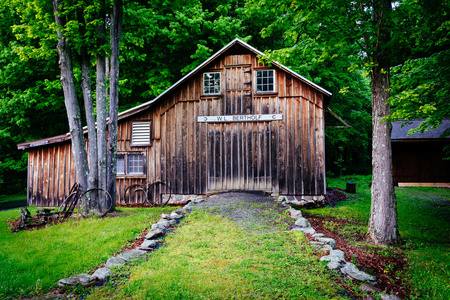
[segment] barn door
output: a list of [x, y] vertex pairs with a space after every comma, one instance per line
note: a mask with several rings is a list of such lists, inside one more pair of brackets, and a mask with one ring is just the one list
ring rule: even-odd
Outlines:
[[226, 190], [258, 190], [271, 191], [272, 183], [272, 150], [272, 134], [269, 122], [242, 122], [238, 123], [216, 123], [208, 124], [209, 128], [208, 133], [208, 189], [213, 191]]

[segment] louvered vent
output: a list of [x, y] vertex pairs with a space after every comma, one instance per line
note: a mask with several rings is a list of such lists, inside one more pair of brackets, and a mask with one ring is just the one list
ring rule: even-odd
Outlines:
[[138, 122], [132, 124], [132, 144], [135, 145], [149, 145], [150, 143], [150, 122]]

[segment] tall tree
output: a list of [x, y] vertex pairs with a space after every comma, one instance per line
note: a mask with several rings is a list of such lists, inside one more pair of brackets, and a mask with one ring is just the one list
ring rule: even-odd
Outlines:
[[400, 17], [392, 7], [391, 1], [387, 0], [359, 1], [333, 0], [313, 0], [305, 2], [295, 1], [263, 1], [259, 4], [270, 4], [279, 17], [275, 23], [289, 21], [291, 26], [285, 34], [297, 34], [299, 40], [305, 35], [317, 41], [322, 46], [320, 50], [324, 58], [332, 56], [336, 51], [342, 55], [357, 55], [370, 73], [372, 102], [372, 173], [373, 173], [371, 214], [369, 223], [368, 236], [371, 241], [377, 244], [394, 244], [400, 239], [398, 229], [396, 202], [392, 177], [391, 150], [390, 136], [392, 131], [390, 121], [384, 118], [390, 114], [389, 96], [390, 86], [390, 53], [393, 48], [399, 46], [398, 41], [392, 38], [396, 18]]
[[[51, 3], [44, 1], [36, 0], [24, 6], [16, 0], [11, 4], [12, 8], [18, 7], [18, 14], [22, 20], [21, 24], [13, 26], [18, 41], [23, 44], [21, 54], [25, 57], [41, 56], [45, 53], [52, 53], [52, 47], [57, 46], [61, 74], [60, 79], [64, 96], [75, 164], [77, 179], [83, 190], [99, 187], [105, 189], [107, 179], [106, 146], [106, 90], [107, 86], [106, 77], [106, 59], [109, 49], [107, 42], [106, 27], [110, 25], [115, 28], [121, 27], [121, 20], [113, 19], [107, 24], [107, 12], [113, 8], [121, 7], [121, 1], [119, 5], [101, 0], [81, 0], [75, 1], [55, 0]], [[111, 32], [111, 37], [115, 48], [111, 51], [114, 64], [115, 75], [111, 80], [115, 106], [113, 108], [117, 116], [118, 80], [118, 59], [120, 43], [120, 34]], [[96, 197], [92, 195], [83, 206], [86, 212], [101, 210]], [[81, 86], [81, 95], [84, 100], [85, 116], [82, 116], [79, 102], [80, 90], [76, 88], [79, 82]], [[89, 161], [85, 145], [85, 138], [82, 121], [87, 123]], [[94, 97], [92, 75], [96, 73], [96, 92]], [[98, 65], [95, 73], [90, 67], [94, 64]], [[56, 58], [49, 55], [45, 58], [50, 60]], [[95, 120], [97, 109], [97, 127]], [[53, 29], [57, 35], [52, 34]]]

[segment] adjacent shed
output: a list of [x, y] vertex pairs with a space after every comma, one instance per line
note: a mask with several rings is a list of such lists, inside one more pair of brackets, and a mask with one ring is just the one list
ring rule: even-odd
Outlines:
[[444, 119], [443, 124], [437, 129], [415, 134], [408, 135], [409, 130], [418, 126], [425, 119], [416, 119], [410, 124], [404, 124], [406, 121], [400, 121], [393, 123], [392, 137], [393, 171], [393, 176], [394, 184], [402, 186], [435, 186], [450, 185], [450, 160], [443, 160], [447, 156], [443, 148], [450, 145], [450, 137], [443, 137], [444, 130], [450, 130], [450, 119]]
[[[265, 64], [258, 59], [264, 54], [239, 39], [235, 39], [156, 98], [119, 114], [117, 200], [123, 202], [123, 193], [128, 186], [135, 183], [165, 181], [176, 195], [198, 195], [228, 190], [261, 190], [276, 195], [292, 195], [308, 200], [322, 200], [325, 193], [324, 109], [331, 93], [277, 62]], [[75, 180], [75, 174], [69, 134], [46, 139], [19, 144], [18, 149], [28, 150], [28, 205], [53, 206], [61, 203]]]

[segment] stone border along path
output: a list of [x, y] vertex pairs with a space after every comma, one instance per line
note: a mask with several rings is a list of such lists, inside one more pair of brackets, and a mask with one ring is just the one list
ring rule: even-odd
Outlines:
[[[79, 285], [86, 287], [95, 285], [99, 281], [106, 281], [114, 274], [109, 268], [113, 266], [124, 265], [129, 261], [139, 258], [157, 249], [163, 241], [164, 234], [172, 230], [179, 222], [183, 218], [192, 211], [192, 205], [203, 202], [205, 199], [199, 196], [180, 209], [175, 210], [169, 214], [162, 214], [160, 220], [151, 226], [151, 231], [148, 232], [144, 240], [138, 249], [128, 250], [108, 259], [104, 267], [97, 269], [92, 275], [86, 274], [81, 274], [59, 280], [58, 283], [58, 288], [60, 292], [64, 292], [69, 288], [73, 288]], [[289, 209], [290, 217], [295, 220], [294, 227], [290, 230], [303, 232], [306, 234], [311, 234], [316, 241], [310, 241], [310, 243], [316, 250], [321, 251], [328, 252], [328, 255], [322, 256], [319, 261], [328, 261], [327, 269], [331, 270], [335, 270], [356, 280], [365, 282], [360, 286], [360, 290], [368, 292], [378, 292], [382, 300], [401, 300], [396, 296], [383, 293], [377, 287], [376, 277], [359, 270], [353, 263], [347, 262], [345, 260], [343, 251], [335, 249], [336, 243], [334, 239], [325, 237], [323, 233], [318, 233], [311, 226], [308, 220], [302, 216], [301, 210], [294, 208], [305, 204], [295, 199], [291, 200], [285, 196], [280, 196], [277, 201]], [[63, 295], [53, 295], [59, 298]]]
[[345, 260], [343, 251], [336, 249], [336, 243], [334, 239], [325, 237], [323, 233], [317, 233], [306, 218], [302, 217], [301, 210], [294, 208], [293, 206], [298, 207], [303, 205], [296, 199], [291, 200], [285, 196], [280, 196], [277, 201], [289, 208], [291, 218], [296, 220], [294, 226], [291, 230], [304, 232], [306, 234], [310, 234], [317, 241], [310, 241], [310, 243], [316, 250], [321, 251], [328, 252], [328, 255], [322, 256], [319, 260], [329, 262], [326, 267], [330, 270], [334, 270], [353, 279], [364, 282], [360, 287], [360, 291], [371, 292], [378, 292], [382, 300], [401, 300], [396, 296], [391, 294], [381, 293], [380, 289], [376, 287], [377, 283], [377, 278], [364, 272], [359, 270], [353, 263], [347, 262]]

